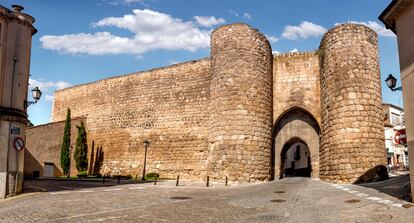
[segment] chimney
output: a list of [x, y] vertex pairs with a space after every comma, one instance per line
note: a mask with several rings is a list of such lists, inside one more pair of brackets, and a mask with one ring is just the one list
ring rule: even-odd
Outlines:
[[15, 10], [13, 11], [20, 12], [25, 9], [23, 8], [25, 7], [18, 5], [12, 5], [12, 8]]

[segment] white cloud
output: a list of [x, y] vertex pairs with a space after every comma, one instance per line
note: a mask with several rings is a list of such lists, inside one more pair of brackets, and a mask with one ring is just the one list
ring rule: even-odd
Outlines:
[[245, 12], [247, 13], [244, 13], [243, 17], [247, 19], [251, 19], [252, 17], [249, 13]]
[[229, 14], [230, 13], [236, 17], [239, 17], [239, 15], [236, 11], [232, 10], [229, 10]]
[[272, 54], [280, 54], [280, 51], [272, 51]]
[[119, 5], [124, 5], [131, 6], [135, 4], [139, 4], [145, 7], [149, 7], [149, 6], [146, 2], [146, 0], [103, 0], [103, 3], [107, 3], [107, 4], [116, 6]]
[[265, 35], [268, 40], [270, 43], [274, 43], [278, 41], [280, 39], [274, 36], [269, 35]]
[[298, 53], [298, 49], [296, 48], [292, 49], [290, 52], [296, 53], [297, 51]]
[[71, 86], [73, 85], [69, 83], [64, 81], [57, 81], [59, 82], [55, 82], [55, 86], [57, 90], [58, 90], [70, 87]]
[[310, 37], [316, 37], [321, 35], [325, 33], [327, 30], [323, 27], [319, 25], [307, 21], [303, 21], [299, 26], [293, 26], [289, 25], [284, 27], [284, 31], [282, 34], [282, 38], [293, 40], [300, 39], [298, 38], [306, 39]]
[[69, 83], [64, 81], [59, 81], [55, 82], [49, 81], [38, 80], [30, 78], [29, 79], [29, 94], [31, 94], [30, 92], [32, 88], [38, 87], [42, 92], [44, 96], [41, 97], [46, 101], [53, 101], [54, 96], [52, 95], [54, 91], [72, 86], [73, 85]]
[[121, 1], [127, 4], [137, 3], [141, 3], [145, 1], [143, 0], [123, 0]]
[[168, 61], [169, 65], [172, 65], [181, 63], [181, 61], [178, 61], [170, 60]]
[[127, 29], [133, 33], [134, 37], [121, 37], [108, 32], [84, 33], [60, 35], [61, 36], [45, 35], [40, 38], [43, 48], [71, 54], [89, 54], [93, 55], [116, 54], [141, 54], [153, 50], [165, 49], [166, 50], [175, 50], [182, 49], [192, 51], [202, 48], [208, 48], [210, 44], [210, 36], [211, 30], [203, 29], [196, 26], [196, 24], [190, 21], [185, 22], [178, 18], [174, 18], [170, 15], [147, 9], [141, 10], [136, 8], [132, 14], [128, 14], [121, 17], [111, 17], [105, 18], [93, 24], [93, 27], [104, 27], [113, 26], [122, 29]]
[[32, 88], [37, 87], [42, 91], [54, 90], [55, 89], [57, 90], [65, 88], [72, 86], [73, 85], [69, 83], [64, 81], [59, 81], [55, 82], [49, 81], [36, 80], [31, 78], [29, 78], [29, 88]]
[[44, 99], [47, 101], [53, 101], [54, 100], [54, 96], [52, 95], [45, 95]]
[[[229, 10], [229, 13], [236, 17], [240, 17], [240, 14], [237, 12], [233, 10]], [[250, 14], [246, 12], [247, 13], [243, 13], [243, 18], [247, 19], [251, 19], [252, 17]]]
[[205, 27], [209, 27], [225, 23], [225, 19], [221, 18], [217, 18], [213, 16], [195, 16], [193, 17], [199, 25]]
[[[362, 21], [350, 21], [347, 23], [352, 23], [365, 25], [366, 26], [372, 29], [377, 32], [378, 36], [387, 37], [396, 37], [396, 36], [392, 31], [387, 29], [382, 25], [374, 21], [360, 22]], [[336, 26], [342, 23], [335, 23], [335, 27]]]

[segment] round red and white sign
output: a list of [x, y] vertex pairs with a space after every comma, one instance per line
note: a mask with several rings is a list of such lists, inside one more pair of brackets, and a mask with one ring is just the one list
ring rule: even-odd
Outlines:
[[25, 143], [23, 139], [19, 137], [17, 137], [14, 141], [14, 143], [13, 143], [16, 150], [20, 151], [24, 149], [25, 145]]
[[400, 129], [402, 130], [398, 130], [396, 133], [395, 138], [395, 143], [403, 145], [406, 145], [407, 141], [406, 137], [406, 133], [405, 129]]

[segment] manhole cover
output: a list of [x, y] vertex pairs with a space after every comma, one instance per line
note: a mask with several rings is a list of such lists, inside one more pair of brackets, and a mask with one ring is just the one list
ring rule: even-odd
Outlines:
[[414, 206], [413, 204], [405, 204], [401, 206], [405, 208], [410, 208]]
[[362, 201], [358, 199], [350, 199], [352, 200], [347, 200], [344, 202], [349, 203], [357, 203]]
[[279, 199], [272, 199], [274, 200], [270, 200], [270, 202], [278, 203], [282, 203], [286, 201], [287, 200]]
[[274, 193], [279, 193], [279, 194], [283, 193], [287, 193], [284, 191], [274, 191]]
[[177, 196], [173, 197], [170, 197], [170, 199], [177, 200], [184, 200], [191, 199], [191, 197], [181, 196]]

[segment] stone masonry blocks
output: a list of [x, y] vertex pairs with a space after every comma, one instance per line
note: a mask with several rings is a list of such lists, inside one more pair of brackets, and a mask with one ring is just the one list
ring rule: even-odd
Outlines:
[[87, 116], [88, 149], [92, 148], [92, 142], [103, 151], [104, 157], [100, 173], [107, 175], [141, 175], [143, 170], [144, 152], [143, 140], [149, 140], [151, 144], [148, 148], [146, 167], [146, 171], [159, 173], [161, 177], [174, 178], [178, 175], [183, 179], [204, 179], [206, 170], [205, 159], [207, 155], [209, 86], [210, 80], [210, 59], [197, 60], [161, 68], [97, 81], [92, 83], [76, 86], [55, 92], [53, 121], [65, 120], [66, 108], [71, 108], [72, 116]]
[[[381, 93], [376, 33], [365, 26], [353, 24], [340, 25], [327, 32], [321, 42], [320, 49], [314, 52], [278, 54], [272, 55], [269, 43], [257, 30], [245, 24], [239, 23], [220, 27], [211, 34], [211, 57], [132, 74], [113, 77], [56, 91], [54, 99], [52, 119], [56, 122], [65, 120], [67, 107], [71, 108], [73, 117], [86, 117], [89, 149], [94, 145], [103, 151], [101, 174], [110, 175], [142, 175], [144, 155], [143, 140], [151, 141], [148, 151], [146, 171], [159, 173], [161, 177], [174, 178], [179, 174], [181, 179], [205, 180], [208, 175], [213, 181], [224, 181], [227, 175], [230, 181], [250, 182], [270, 180], [277, 164], [274, 159], [281, 159], [280, 148], [292, 138], [299, 137], [311, 147], [312, 176], [318, 177], [316, 164], [320, 166], [319, 176], [323, 181], [348, 183], [361, 182], [387, 177], [382, 168], [386, 163], [381, 106]], [[288, 118], [292, 125], [286, 123], [286, 133], [283, 129], [275, 136], [278, 120], [293, 109], [301, 110], [315, 121], [311, 126], [314, 131], [306, 140], [303, 133], [304, 128], [294, 124], [299, 120], [306, 121], [302, 116]], [[43, 159], [39, 154], [41, 147], [35, 147], [30, 151], [38, 160]], [[44, 141], [51, 148], [62, 139]], [[27, 130], [33, 135], [39, 134], [41, 127]]]
[[336, 27], [327, 32], [323, 38], [320, 45], [321, 71], [321, 114], [320, 177], [324, 181], [349, 183], [364, 182], [387, 176], [382, 172], [386, 161], [384, 142], [383, 124], [381, 108], [381, 89], [379, 73], [379, 64], [377, 42], [377, 34], [366, 26], [355, 24], [344, 24]]
[[234, 181], [245, 181], [266, 180], [270, 178], [271, 150], [272, 142], [271, 138], [272, 106], [272, 64], [273, 58], [270, 45], [266, 38], [256, 30], [245, 24], [234, 24], [223, 26], [212, 33], [211, 40], [211, 59], [212, 79], [210, 85], [210, 96], [209, 141], [207, 174], [216, 179], [223, 179], [227, 176]]

